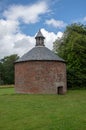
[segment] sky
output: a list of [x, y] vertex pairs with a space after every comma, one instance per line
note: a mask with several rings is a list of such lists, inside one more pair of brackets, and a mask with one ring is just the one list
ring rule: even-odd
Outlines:
[[17, 54], [20, 56], [21, 56], [25, 53], [31, 49], [35, 46], [35, 37], [39, 29], [41, 29], [41, 31], [45, 38], [45, 46], [52, 50], [53, 48], [53, 42], [57, 39], [62, 37], [63, 33], [66, 28], [66, 26], [70, 25], [73, 23], [81, 23], [86, 25], [86, 0], [0, 0], [0, 59], [10, 55], [13, 54]]

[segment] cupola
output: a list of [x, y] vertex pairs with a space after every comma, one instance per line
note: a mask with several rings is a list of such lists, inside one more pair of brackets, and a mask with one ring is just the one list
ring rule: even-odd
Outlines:
[[36, 46], [46, 46], [44, 44], [44, 40], [45, 38], [42, 34], [40, 30], [39, 30], [35, 38], [36, 40]]

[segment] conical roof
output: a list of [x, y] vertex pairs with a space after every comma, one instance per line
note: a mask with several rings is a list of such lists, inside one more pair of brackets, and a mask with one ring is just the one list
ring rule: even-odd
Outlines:
[[[36, 43], [37, 45], [25, 54], [19, 59], [15, 62], [19, 62], [32, 61], [57, 61], [66, 62], [64, 60], [55, 54], [50, 50], [46, 47], [45, 47], [43, 43], [42, 45], [42, 40], [45, 40], [42, 38], [44, 38], [41, 32], [42, 31], [39, 31], [36, 37]], [[40, 40], [38, 38], [39, 36]]]
[[40, 61], [46, 60], [53, 61], [60, 61], [64, 62], [64, 60], [55, 54], [50, 50], [47, 48], [43, 46], [44, 47], [39, 46], [41, 47], [36, 46], [38, 47], [35, 47], [25, 54], [18, 60], [17, 61], [17, 62], [30, 61], [37, 61], [35, 60]]
[[41, 30], [39, 30], [35, 38], [42, 37], [45, 39], [46, 38], [42, 35]]

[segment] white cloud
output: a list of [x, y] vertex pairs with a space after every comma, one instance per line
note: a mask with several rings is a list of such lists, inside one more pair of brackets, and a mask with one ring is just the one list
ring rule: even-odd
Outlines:
[[16, 33], [19, 31], [19, 26], [18, 28], [19, 22], [16, 21], [8, 20], [1, 19], [0, 22], [0, 38], [3, 36], [5, 36], [9, 34]]
[[[19, 5], [10, 7], [8, 10], [4, 11], [4, 18], [6, 19], [0, 19], [0, 59], [6, 56], [13, 54], [19, 54], [17, 55], [21, 56], [28, 51], [33, 47], [35, 46], [35, 36], [30, 36], [22, 33], [21, 30], [20, 26], [19, 26], [21, 21], [20, 18], [25, 23], [31, 24], [29, 23], [34, 23], [38, 21], [40, 17], [40, 15], [46, 13], [48, 10], [47, 4], [44, 2], [40, 2], [29, 6], [25, 6]], [[45, 46], [46, 46], [51, 49], [52, 49], [53, 45], [53, 43], [57, 37], [61, 37], [62, 36], [62, 32], [58, 32], [56, 35], [54, 32], [49, 32], [43, 28], [41, 30], [44, 36], [46, 37], [45, 42]]]
[[15, 54], [15, 52], [21, 56], [22, 55], [31, 49], [32, 49], [33, 46], [34, 48], [35, 44], [35, 40], [34, 36], [30, 37], [32, 36], [27, 36], [24, 34], [17, 34], [15, 37], [14, 47], [13, 48]]
[[35, 45], [32, 43], [35, 43], [35, 41], [34, 37], [28, 36], [19, 32], [19, 30], [16, 34], [17, 28], [17, 26], [15, 26], [15, 30], [16, 31], [12, 30], [11, 25], [9, 25], [7, 20], [7, 23], [4, 24], [6, 25], [8, 24], [9, 26], [9, 27], [8, 29], [8, 25], [5, 31], [5, 26], [2, 25], [0, 29], [0, 59], [4, 57], [5, 56], [10, 55], [15, 53], [16, 54], [20, 55], [20, 56], [22, 55], [33, 47]]
[[52, 18], [53, 19], [47, 20], [44, 22], [48, 25], [51, 25], [56, 28], [62, 28], [66, 26], [66, 23], [62, 22], [64, 21], [56, 20]]
[[22, 55], [27, 51], [31, 49], [34, 45], [35, 41], [34, 37], [28, 36], [24, 34], [21, 33], [19, 29], [19, 25], [18, 27], [19, 23], [18, 22], [10, 20], [5, 20], [1, 19], [0, 22], [0, 59], [4, 57], [5, 56], [16, 53], [17, 54], [21, 55], [20, 56]]
[[[24, 34], [19, 33], [21, 32], [16, 33], [12, 32], [12, 30], [8, 31], [8, 33], [4, 35], [4, 32], [1, 39], [0, 40], [0, 59], [4, 57], [5, 56], [13, 54], [19, 54], [17, 55], [21, 56], [25, 53], [31, 49], [35, 46], [35, 36], [28, 36]], [[61, 37], [63, 33], [62, 32], [58, 32], [56, 35], [54, 32], [49, 32], [43, 28], [41, 30], [46, 39], [45, 40], [45, 46], [52, 50], [53, 46], [53, 42], [59, 37]], [[16, 30], [14, 31], [16, 32]]]
[[27, 5], [16, 5], [12, 6], [2, 14], [8, 19], [11, 20], [20, 20], [20, 19], [25, 23], [30, 24], [28, 23], [33, 23], [37, 22], [40, 18], [39, 16], [46, 13], [48, 11], [48, 7], [46, 3], [47, 2], [40, 1], [42, 2], [38, 2], [34, 4], [29, 6], [30, 5], [25, 6]]
[[48, 7], [46, 2], [40, 1], [42, 2], [36, 2], [35, 4], [24, 6], [26, 5], [18, 5], [10, 6], [8, 9], [3, 12], [3, 15], [5, 19], [0, 19], [0, 58], [4, 58], [2, 57], [15, 53], [19, 54], [20, 56], [24, 54], [25, 52], [29, 50], [34, 46], [35, 42], [34, 36], [28, 36], [22, 33], [21, 34], [21, 29], [19, 25], [20, 25], [22, 19], [23, 22], [28, 24], [37, 22], [40, 18], [40, 15], [44, 14], [48, 11]]
[[49, 32], [43, 28], [42, 27], [41, 31], [46, 39], [45, 40], [45, 46], [52, 50], [53, 48], [53, 43], [57, 38], [61, 38], [63, 34], [62, 32], [58, 32], [56, 35], [54, 32]]

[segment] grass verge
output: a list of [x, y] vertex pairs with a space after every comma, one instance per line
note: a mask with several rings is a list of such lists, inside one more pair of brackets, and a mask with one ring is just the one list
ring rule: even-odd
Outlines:
[[14, 89], [15, 88], [6, 88], [4, 89], [0, 89], [0, 130], [85, 130], [86, 128], [86, 90], [69, 90], [67, 94], [65, 95], [29, 95], [15, 94]]

